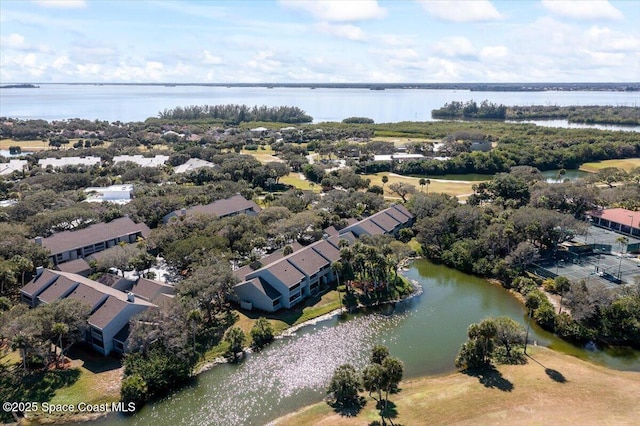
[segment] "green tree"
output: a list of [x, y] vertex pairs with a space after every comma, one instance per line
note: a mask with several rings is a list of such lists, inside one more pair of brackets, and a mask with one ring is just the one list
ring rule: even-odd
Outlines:
[[495, 337], [496, 342], [501, 346], [505, 348], [506, 354], [506, 358], [508, 361], [512, 360], [512, 352], [514, 345], [522, 344], [524, 341], [524, 330], [521, 324], [508, 317], [503, 316], [495, 319], [496, 332]]
[[570, 280], [563, 276], [559, 276], [554, 279], [555, 289], [560, 294], [559, 309], [558, 315], [562, 312], [563, 298], [566, 292], [570, 290], [571, 286]]
[[371, 364], [377, 364], [382, 365], [384, 361], [389, 355], [389, 351], [387, 347], [382, 345], [375, 345], [372, 349], [370, 359]]
[[274, 333], [273, 328], [270, 322], [264, 317], [260, 317], [253, 326], [250, 331], [251, 336], [252, 340], [252, 348], [258, 350], [262, 348], [274, 340]]
[[246, 337], [242, 329], [238, 327], [233, 327], [228, 330], [225, 336], [224, 340], [229, 344], [229, 348], [226, 354], [227, 358], [228, 358], [234, 361], [238, 360], [238, 354], [243, 352], [245, 343], [246, 341]]
[[415, 186], [404, 182], [396, 182], [389, 185], [389, 189], [394, 193], [398, 194], [402, 198], [403, 202], [407, 201], [406, 197], [411, 194], [416, 193]]
[[381, 179], [382, 183], [382, 188], [384, 192], [384, 185], [388, 183], [389, 179], [387, 175], [383, 175]]
[[[374, 399], [379, 402], [382, 401], [382, 392], [385, 388], [384, 383], [384, 370], [381, 364], [370, 364], [363, 369], [362, 374], [362, 383], [365, 390], [368, 391], [370, 397]], [[378, 396], [377, 400], [372, 394], [377, 392]]]
[[335, 371], [330, 382], [327, 393], [333, 394], [337, 405], [344, 407], [354, 406], [358, 401], [358, 393], [362, 388], [360, 379], [354, 367], [349, 364], [342, 364]]
[[121, 392], [120, 390], [121, 401], [126, 403], [131, 402], [138, 404], [146, 400], [148, 389], [146, 382], [140, 374], [134, 374], [124, 378], [121, 383]]

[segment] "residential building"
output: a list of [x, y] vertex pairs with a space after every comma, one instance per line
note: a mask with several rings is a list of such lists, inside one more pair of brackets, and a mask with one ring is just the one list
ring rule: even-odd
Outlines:
[[246, 309], [257, 309], [272, 312], [282, 308], [289, 309], [309, 296], [315, 294], [323, 286], [336, 279], [330, 264], [340, 259], [341, 239], [350, 245], [363, 235], [379, 235], [388, 234], [395, 235], [403, 227], [411, 225], [414, 217], [403, 205], [394, 205], [363, 220], [352, 222], [341, 230], [330, 229], [323, 239], [301, 248], [286, 256], [279, 251], [257, 262], [258, 267], [254, 271], [249, 265], [239, 269], [234, 272], [241, 282], [234, 287], [233, 299]]
[[133, 197], [134, 186], [130, 184], [125, 185], [114, 185], [106, 187], [90, 187], [85, 189], [84, 191], [87, 195], [87, 199], [84, 201], [91, 202], [109, 202], [117, 204], [127, 204]]
[[98, 223], [83, 229], [56, 233], [46, 238], [36, 237], [36, 243], [40, 244], [51, 252], [50, 260], [55, 265], [72, 260], [81, 259], [121, 243], [134, 243], [140, 238], [147, 238], [150, 232], [149, 228], [143, 223], [136, 224], [128, 217], [122, 217], [107, 223]]
[[113, 352], [123, 353], [126, 348], [129, 320], [134, 316], [143, 312], [147, 309], [156, 307], [156, 305], [130, 292], [126, 293], [76, 274], [39, 268], [35, 278], [24, 286], [20, 291], [22, 301], [33, 308], [43, 304], [49, 304], [62, 299], [74, 299], [83, 302], [90, 308], [90, 312], [85, 340], [96, 350], [105, 356]]
[[261, 209], [254, 201], [246, 199], [240, 195], [236, 195], [230, 198], [218, 200], [206, 205], [200, 205], [189, 208], [184, 208], [170, 213], [163, 217], [163, 222], [167, 223], [172, 219], [176, 220], [183, 216], [207, 215], [214, 216], [221, 218], [242, 214], [253, 215], [257, 215]]
[[39, 166], [43, 168], [50, 166], [54, 168], [62, 168], [66, 166], [92, 166], [101, 164], [101, 160], [100, 157], [92, 156], [85, 157], [73, 157], [51, 158], [45, 158], [38, 161]]
[[0, 176], [8, 175], [12, 173], [17, 171], [21, 172], [25, 170], [28, 164], [27, 160], [21, 160], [13, 159], [6, 163], [0, 163]]
[[131, 162], [136, 164], [142, 167], [159, 167], [165, 164], [168, 160], [170, 156], [162, 155], [157, 155], [154, 157], [145, 157], [142, 155], [121, 155], [113, 157], [113, 163], [116, 164], [123, 162]]
[[217, 170], [221, 168], [220, 166], [214, 163], [204, 160], [197, 158], [191, 158], [187, 162], [173, 168], [174, 174], [188, 173], [189, 172], [195, 171], [201, 168], [212, 168]]

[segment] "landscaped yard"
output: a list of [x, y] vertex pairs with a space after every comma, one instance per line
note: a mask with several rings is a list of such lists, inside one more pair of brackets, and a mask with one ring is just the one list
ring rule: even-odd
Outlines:
[[623, 159], [607, 160], [596, 162], [584, 163], [580, 168], [580, 170], [591, 172], [597, 172], [602, 169], [609, 167], [614, 167], [622, 169], [628, 172], [634, 168], [640, 167], [640, 158], [631, 158], [629, 159]]
[[300, 173], [295, 172], [291, 172], [286, 176], [280, 178], [279, 182], [285, 184], [294, 186], [296, 188], [304, 190], [311, 190], [315, 192], [320, 192], [322, 187], [318, 184], [313, 184], [309, 181], [302, 178]]

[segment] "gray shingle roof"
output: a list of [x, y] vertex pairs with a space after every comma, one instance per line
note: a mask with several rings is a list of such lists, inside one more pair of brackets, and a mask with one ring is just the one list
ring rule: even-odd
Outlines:
[[48, 269], [45, 269], [41, 274], [41, 275], [35, 278], [24, 286], [20, 291], [27, 295], [32, 296], [38, 294], [52, 282], [52, 280], [57, 279], [58, 276], [55, 272]]
[[317, 243], [312, 245], [312, 248], [330, 262], [336, 261], [340, 259], [340, 250], [333, 245], [329, 241], [322, 240]]
[[392, 232], [401, 222], [395, 219], [391, 216], [387, 214], [387, 210], [382, 211], [373, 215], [369, 217], [369, 220], [373, 222], [385, 230], [385, 232]]
[[[194, 215], [211, 215], [219, 217], [223, 217], [226, 216], [249, 209], [254, 210], [257, 214], [261, 209], [257, 204], [251, 200], [247, 200], [240, 195], [235, 195], [235, 196], [225, 199], [218, 200], [206, 205], [199, 205], [186, 209], [185, 215], [189, 216]], [[182, 210], [177, 210], [166, 216], [165, 221], [174, 216], [177, 217], [183, 216]]]
[[84, 284], [79, 284], [72, 293], [66, 297], [70, 299], [75, 299], [85, 303], [90, 306], [92, 310], [96, 309], [100, 302], [105, 298], [105, 294], [91, 287]]
[[247, 282], [259, 291], [264, 294], [268, 297], [273, 301], [281, 297], [281, 294], [265, 281], [257, 277], [247, 281]]
[[306, 248], [287, 257], [287, 260], [307, 275], [310, 276], [317, 273], [322, 268], [331, 264], [326, 259], [316, 252], [314, 251], [312, 247], [306, 247]]
[[284, 284], [288, 287], [291, 287], [301, 282], [305, 278], [303, 274], [290, 263], [285, 259], [282, 260], [268, 266], [266, 269]]
[[51, 251], [52, 255], [63, 253], [67, 251], [122, 237], [139, 232], [146, 238], [150, 232], [149, 228], [143, 223], [137, 224], [127, 217], [123, 217], [114, 220], [108, 223], [99, 223], [80, 230], [70, 231], [64, 231], [53, 235], [42, 240], [42, 245]]
[[105, 302], [90, 316], [88, 320], [89, 324], [103, 330], [121, 311], [127, 308], [127, 303], [112, 296], [109, 296]]
[[53, 284], [50, 285], [46, 290], [41, 293], [38, 297], [42, 302], [48, 303], [52, 303], [61, 298], [64, 294], [68, 293], [71, 289], [75, 288], [78, 284], [71, 280], [65, 277], [58, 277]]

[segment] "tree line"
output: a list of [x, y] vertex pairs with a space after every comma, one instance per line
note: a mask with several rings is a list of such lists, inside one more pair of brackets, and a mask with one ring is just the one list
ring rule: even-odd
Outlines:
[[187, 120], [210, 119], [219, 120], [228, 124], [238, 124], [244, 122], [275, 122], [296, 124], [301, 123], [309, 123], [314, 119], [298, 107], [287, 106], [267, 107], [266, 105], [250, 107], [246, 105], [226, 104], [228, 105], [195, 105], [170, 109], [166, 109], [158, 113], [159, 119], [172, 119]]

